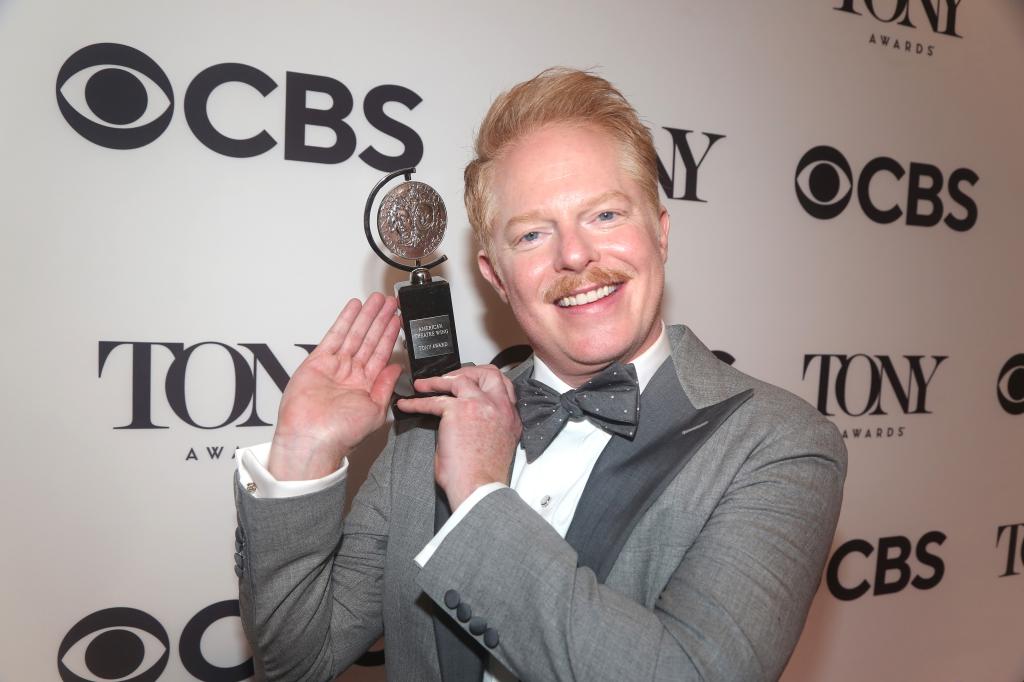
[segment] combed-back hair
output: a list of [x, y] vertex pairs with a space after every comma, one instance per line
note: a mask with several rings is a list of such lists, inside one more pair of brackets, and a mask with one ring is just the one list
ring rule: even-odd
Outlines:
[[517, 141], [546, 125], [565, 124], [596, 128], [610, 134], [621, 149], [623, 168], [640, 187], [645, 201], [656, 214], [660, 205], [658, 191], [657, 158], [650, 132], [641, 122], [637, 113], [619, 91], [607, 80], [587, 71], [556, 67], [547, 70], [499, 95], [492, 104], [479, 129], [474, 148], [476, 156], [465, 168], [465, 203], [472, 230], [481, 248], [489, 250], [494, 217], [491, 199], [494, 165]]

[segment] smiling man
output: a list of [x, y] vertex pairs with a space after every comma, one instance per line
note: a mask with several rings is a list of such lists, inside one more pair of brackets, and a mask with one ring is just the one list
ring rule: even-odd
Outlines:
[[480, 128], [475, 158], [466, 169], [466, 205], [477, 238], [479, 270], [507, 304], [535, 350], [534, 357], [505, 375], [493, 367], [465, 367], [448, 375], [417, 381], [416, 390], [443, 394], [400, 401], [402, 410], [423, 415], [398, 423], [343, 520], [347, 454], [383, 423], [400, 368], [387, 364], [399, 330], [395, 300], [378, 295], [351, 301], [286, 387], [272, 444], [242, 451], [236, 490], [240, 528], [236, 544], [242, 615], [260, 677], [276, 680], [328, 680], [355, 661], [383, 633], [389, 680], [765, 680], [779, 677], [799, 636], [820, 577], [838, 517], [846, 465], [845, 447], [836, 429], [801, 399], [725, 366], [685, 327], [666, 327], [660, 317], [670, 220], [657, 192], [656, 158], [649, 133], [617, 89], [591, 73], [550, 70], [498, 97]]

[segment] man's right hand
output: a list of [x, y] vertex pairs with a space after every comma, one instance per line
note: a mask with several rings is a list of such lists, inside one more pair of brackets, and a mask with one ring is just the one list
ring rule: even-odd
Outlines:
[[293, 374], [283, 395], [268, 461], [268, 471], [278, 480], [306, 480], [320, 478], [337, 470], [348, 453], [385, 422], [388, 406], [401, 369], [398, 364], [388, 364], [401, 325], [396, 298], [374, 293], [363, 303], [356, 299], [350, 300], [320, 343]]

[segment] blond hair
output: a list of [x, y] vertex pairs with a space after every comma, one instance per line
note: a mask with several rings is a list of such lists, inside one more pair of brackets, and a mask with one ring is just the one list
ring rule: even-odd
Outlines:
[[465, 203], [472, 230], [481, 248], [489, 249], [494, 216], [491, 199], [494, 164], [520, 139], [546, 125], [559, 123], [594, 127], [611, 135], [621, 148], [623, 168], [639, 186], [644, 199], [656, 214], [660, 206], [657, 172], [657, 158], [650, 132], [640, 121], [636, 111], [610, 82], [590, 72], [558, 67], [549, 69], [499, 95], [491, 106], [478, 131], [474, 149], [476, 156], [465, 168]]

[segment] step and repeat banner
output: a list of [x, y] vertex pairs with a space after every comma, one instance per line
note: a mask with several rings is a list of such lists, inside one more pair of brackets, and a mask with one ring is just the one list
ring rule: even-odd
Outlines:
[[[1019, 682], [1024, 676], [1024, 220], [1024, 7], [1019, 0], [846, 0], [515, 3], [174, 2], [10, 0], [0, 3], [0, 197], [5, 456], [0, 512], [0, 680], [234, 681], [252, 676], [251, 658], [237, 615], [232, 487], [235, 447], [270, 440], [281, 390], [348, 298], [391, 289], [404, 276], [375, 257], [363, 237], [363, 202], [385, 173], [412, 165], [446, 200], [450, 224], [440, 273], [451, 281], [463, 359], [478, 362], [516, 357], [526, 341], [477, 273], [462, 200], [462, 174], [479, 121], [495, 94], [551, 65], [593, 68], [621, 88], [653, 131], [663, 201], [673, 216], [665, 320], [687, 324], [733, 366], [799, 394], [837, 424], [849, 446], [849, 476], [837, 535], [805, 631], [783, 679], [788, 682], [886, 680]], [[383, 680], [386, 661], [378, 650], [340, 677], [347, 682]], [[351, 485], [360, 483], [383, 439], [377, 436], [352, 459]]]

